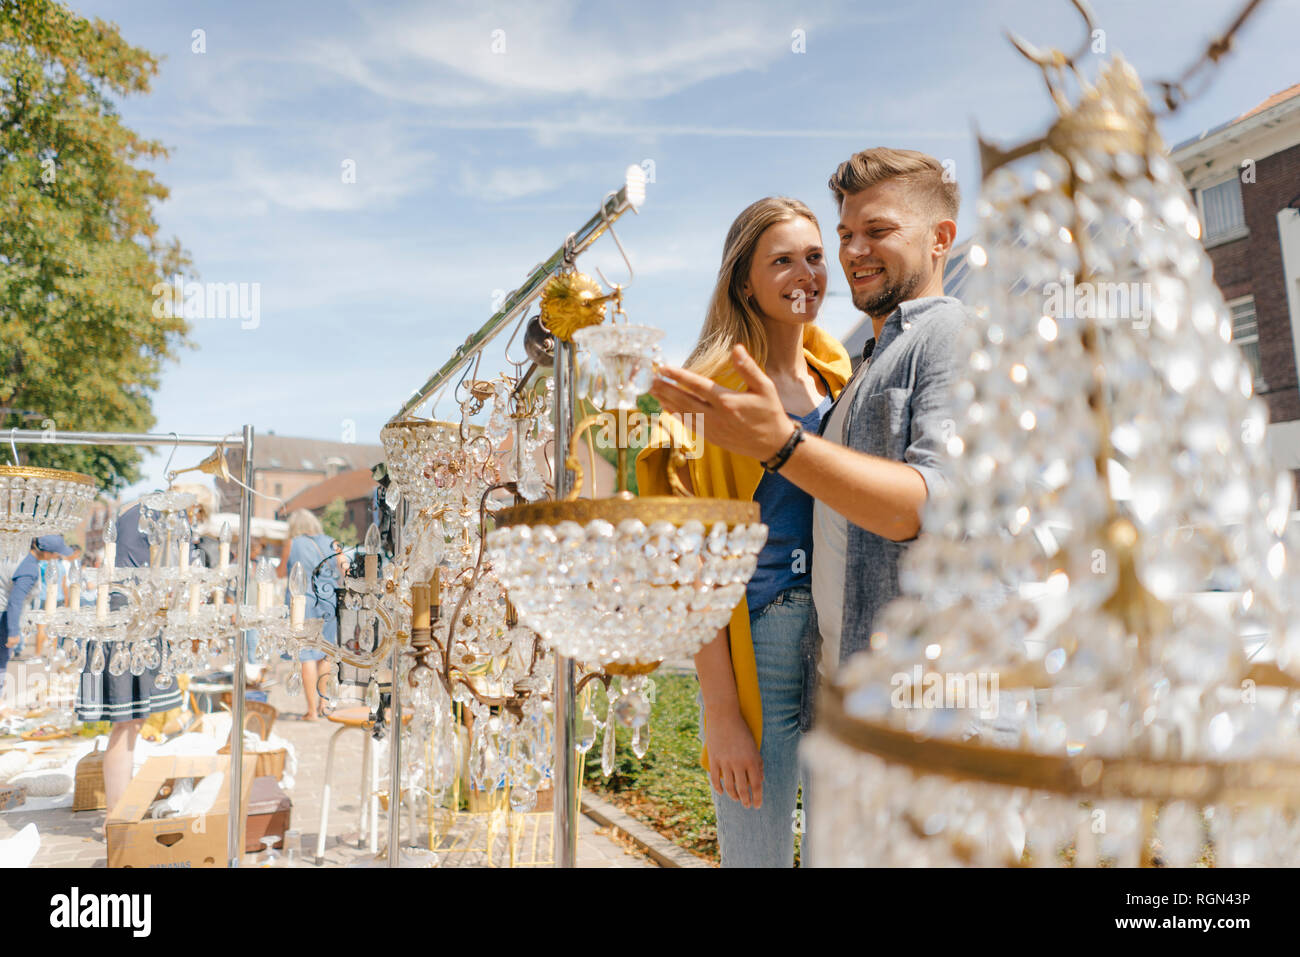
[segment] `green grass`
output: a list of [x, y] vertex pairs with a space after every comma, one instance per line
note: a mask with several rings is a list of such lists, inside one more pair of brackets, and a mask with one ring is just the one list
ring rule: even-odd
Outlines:
[[[603, 729], [586, 757], [584, 786], [605, 797], [682, 847], [716, 862], [719, 858], [715, 818], [708, 776], [699, 761], [697, 681], [693, 675], [655, 674], [656, 693], [651, 718], [650, 747], [643, 759], [637, 759], [630, 749], [631, 730], [618, 726], [615, 769], [609, 778], [602, 777], [600, 757]], [[603, 719], [608, 702], [603, 687], [595, 681], [592, 702], [596, 715]]]

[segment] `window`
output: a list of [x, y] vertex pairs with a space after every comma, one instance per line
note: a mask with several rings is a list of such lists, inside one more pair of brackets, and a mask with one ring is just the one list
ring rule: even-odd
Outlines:
[[1204, 239], [1207, 243], [1245, 233], [1246, 230], [1240, 180], [1234, 175], [1231, 179], [1216, 185], [1201, 190], [1200, 196], [1204, 226]]
[[1253, 297], [1249, 296], [1228, 303], [1231, 317], [1233, 342], [1240, 348], [1250, 368], [1257, 387], [1263, 385], [1259, 344], [1258, 325]]
[[274, 484], [274, 490], [273, 494], [278, 498], [282, 497], [282, 483], [278, 482]]

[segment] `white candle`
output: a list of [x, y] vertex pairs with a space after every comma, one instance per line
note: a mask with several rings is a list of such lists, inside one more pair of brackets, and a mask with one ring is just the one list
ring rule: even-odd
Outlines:
[[201, 598], [200, 583], [194, 580], [189, 587], [189, 597], [188, 614], [192, 620], [198, 617]]
[[116, 549], [116, 542], [105, 542], [104, 547], [104, 553], [103, 568], [107, 569], [111, 579], [111, 572], [115, 565]]
[[58, 593], [58, 582], [57, 577], [52, 567], [46, 570], [49, 577], [46, 588], [45, 605], [45, 612], [52, 612], [56, 609]]
[[274, 601], [274, 582], [261, 581], [257, 583], [257, 609], [259, 613], [269, 611]]
[[106, 576], [101, 574], [98, 586], [96, 608], [96, 621], [101, 623], [106, 621], [109, 608], [109, 584]]
[[69, 587], [68, 607], [76, 611], [80, 606], [80, 600], [82, 587], [79, 575], [70, 582]]
[[367, 554], [365, 557], [365, 581], [367, 586], [372, 587], [377, 583], [378, 554]]
[[179, 561], [180, 573], [182, 577], [188, 577], [190, 562], [190, 544], [187, 538], [182, 536], [178, 543], [179, 545], [180, 556]]
[[291, 607], [291, 626], [295, 629], [300, 628], [303, 624], [305, 613], [306, 595], [299, 595], [297, 596], [292, 596]]
[[231, 532], [228, 523], [223, 523], [219, 536], [219, 560], [218, 569], [220, 573], [225, 574], [228, 570], [229, 566], [230, 554]]

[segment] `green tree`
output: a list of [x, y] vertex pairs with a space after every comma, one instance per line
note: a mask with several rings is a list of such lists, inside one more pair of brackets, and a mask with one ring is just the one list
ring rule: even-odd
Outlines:
[[[113, 98], [147, 92], [159, 63], [148, 51], [127, 44], [114, 24], [84, 18], [53, 0], [0, 0], [0, 428], [145, 432], [154, 426], [151, 398], [163, 362], [187, 343], [188, 326], [181, 316], [155, 316], [153, 289], [189, 264], [178, 240], [160, 241], [152, 204], [167, 197], [167, 190], [144, 166], [167, 155], [161, 144], [142, 138], [122, 124]], [[140, 452], [134, 448], [41, 445], [23, 447], [27, 463], [85, 471], [112, 489], [137, 480]]]
[[321, 513], [320, 520], [325, 533], [335, 539], [346, 548], [358, 543], [359, 539], [357, 531], [352, 524], [342, 525], [346, 518], [346, 506], [343, 498], [339, 497], [331, 501]]

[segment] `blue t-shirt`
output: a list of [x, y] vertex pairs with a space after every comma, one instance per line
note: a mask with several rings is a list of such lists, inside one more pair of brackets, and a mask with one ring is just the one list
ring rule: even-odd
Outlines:
[[[760, 505], [761, 520], [769, 527], [768, 539], [759, 555], [756, 569], [747, 587], [746, 594], [748, 609], [751, 615], [761, 610], [784, 590], [799, 586], [811, 586], [813, 497], [778, 473], [764, 473], [753, 499]], [[800, 423], [806, 433], [818, 435], [823, 417], [828, 414], [833, 404], [832, 398], [827, 394], [813, 411], [802, 417], [790, 415], [791, 419]]]

